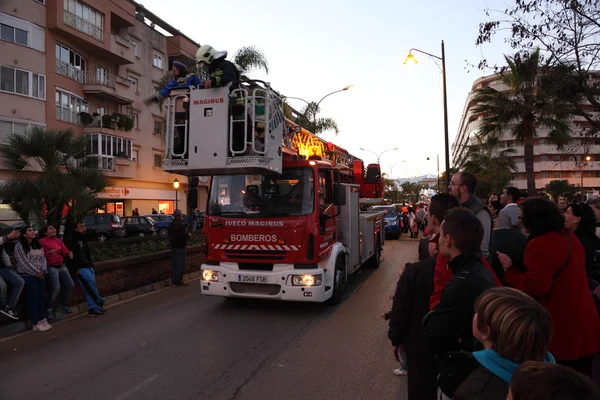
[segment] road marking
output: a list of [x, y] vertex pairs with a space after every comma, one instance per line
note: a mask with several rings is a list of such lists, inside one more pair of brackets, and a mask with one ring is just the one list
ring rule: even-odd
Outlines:
[[154, 374], [154, 375], [147, 379], [143, 381], [139, 384], [128, 390], [117, 397], [113, 400], [124, 400], [150, 383], [160, 376], [158, 375], [160, 374]]

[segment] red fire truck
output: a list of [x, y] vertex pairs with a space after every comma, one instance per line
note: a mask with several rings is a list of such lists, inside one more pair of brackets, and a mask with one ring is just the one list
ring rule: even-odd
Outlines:
[[360, 211], [367, 205], [380, 203], [382, 195], [382, 180], [379, 164], [370, 164], [365, 170], [363, 162], [343, 149], [312, 134], [284, 116], [282, 98], [264, 82], [253, 81], [238, 85], [237, 89], [185, 89], [173, 91], [168, 101], [167, 134], [167, 152], [163, 167], [165, 171], [190, 176], [213, 176], [208, 201], [204, 230], [207, 240], [207, 256], [202, 268], [201, 289], [204, 295], [334, 303], [341, 299], [348, 277], [365, 264], [379, 265], [384, 242], [384, 219], [380, 212]]

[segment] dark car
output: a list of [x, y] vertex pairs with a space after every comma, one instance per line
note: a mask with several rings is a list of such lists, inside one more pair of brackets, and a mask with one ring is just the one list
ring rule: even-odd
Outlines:
[[401, 230], [400, 215], [398, 212], [396, 207], [392, 206], [377, 206], [373, 208], [375, 212], [376, 211], [385, 212], [384, 216], [385, 222], [385, 234], [393, 235], [392, 238], [399, 239], [401, 235]]
[[86, 226], [86, 235], [90, 238], [97, 238], [98, 240], [103, 241], [114, 238], [122, 238], [125, 234], [125, 230], [118, 215], [114, 214], [103, 213], [101, 214], [89, 214], [84, 216], [83, 221]]
[[165, 214], [147, 214], [143, 217], [148, 217], [152, 219], [155, 223], [156, 228], [157, 232], [161, 235], [168, 235], [168, 227], [173, 219], [173, 217], [169, 215]]
[[155, 235], [157, 230], [156, 225], [153, 219], [149, 217], [143, 216], [129, 216], [121, 218], [122, 223], [125, 229], [126, 236], [148, 236]]

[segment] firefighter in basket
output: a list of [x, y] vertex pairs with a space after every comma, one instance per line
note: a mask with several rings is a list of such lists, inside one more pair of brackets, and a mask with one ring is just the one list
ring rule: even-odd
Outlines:
[[158, 103], [167, 97], [169, 93], [172, 89], [196, 86], [201, 86], [202, 83], [199, 77], [194, 73], [190, 73], [184, 63], [176, 60], [173, 63], [171, 70], [174, 76], [174, 77], [163, 89], [144, 101], [145, 104], [148, 105], [153, 102]]

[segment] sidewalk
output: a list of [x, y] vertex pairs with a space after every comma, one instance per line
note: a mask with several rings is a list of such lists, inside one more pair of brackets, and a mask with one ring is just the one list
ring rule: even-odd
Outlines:
[[[122, 304], [136, 299], [149, 294], [172, 288], [171, 279], [167, 279], [135, 289], [104, 297], [105, 303], [104, 308], [108, 309], [116, 305]], [[31, 328], [31, 324], [29, 320], [20, 320], [5, 324], [0, 325], [0, 342], [8, 340], [25, 332], [32, 332]], [[73, 314], [65, 314], [61, 312], [54, 312], [54, 318], [51, 323], [52, 325], [70, 320], [87, 315], [87, 303], [82, 303], [71, 307]], [[197, 281], [200, 277], [200, 271], [195, 271], [184, 275], [184, 282]], [[6, 320], [10, 321], [7, 317]]]

